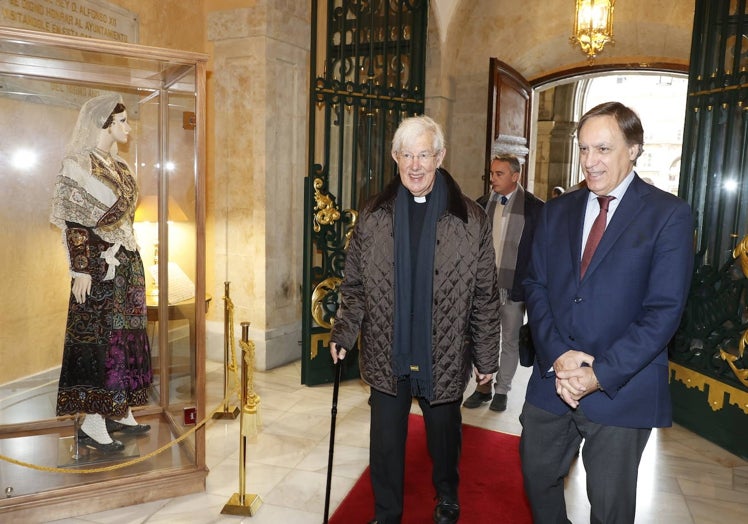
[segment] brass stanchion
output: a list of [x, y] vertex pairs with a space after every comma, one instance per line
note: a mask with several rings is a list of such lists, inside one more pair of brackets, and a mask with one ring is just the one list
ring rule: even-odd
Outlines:
[[225, 400], [223, 410], [216, 412], [212, 417], [216, 419], [235, 419], [239, 413], [239, 407], [230, 407], [229, 402], [229, 385], [228, 383], [230, 370], [236, 365], [231, 361], [229, 351], [233, 341], [233, 324], [230, 320], [233, 314], [233, 305], [230, 299], [230, 291], [229, 293], [230, 282], [224, 282], [224, 392], [223, 390]]
[[250, 341], [248, 335], [250, 322], [242, 322], [242, 338], [240, 344], [242, 348], [242, 374], [243, 379], [242, 386], [242, 418], [240, 422], [240, 431], [243, 436], [247, 437], [251, 437], [256, 435], [258, 427], [262, 425], [262, 420], [260, 408], [260, 397], [256, 393], [254, 389], [254, 380], [255, 348], [254, 343]]
[[258, 494], [245, 494], [246, 482], [246, 450], [248, 427], [252, 427], [256, 432], [256, 426], [262, 424], [258, 420], [260, 399], [254, 392], [252, 371], [254, 367], [254, 347], [249, 342], [248, 332], [250, 323], [242, 321], [242, 345], [243, 349], [242, 364], [242, 386], [241, 390], [242, 414], [240, 421], [240, 446], [239, 469], [239, 491], [231, 496], [229, 500], [220, 513], [225, 514], [243, 516], [253, 516], [262, 504], [262, 500]]

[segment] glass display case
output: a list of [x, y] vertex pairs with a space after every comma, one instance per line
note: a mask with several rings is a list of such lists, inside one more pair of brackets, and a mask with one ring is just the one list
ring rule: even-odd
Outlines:
[[[205, 315], [211, 299], [205, 294], [204, 212], [205, 55], [0, 27], [0, 265], [3, 277], [0, 325], [0, 485], [6, 492], [0, 503], [0, 521], [45, 521], [204, 490], [206, 471], [203, 428], [199, 424], [205, 415], [204, 396]], [[153, 376], [146, 403], [132, 410], [138, 422], [152, 426], [147, 434], [116, 436], [126, 445], [123, 452], [107, 453], [81, 446], [73, 436], [81, 417], [56, 415], [57, 394], [71, 287], [69, 260], [59, 229], [49, 223], [56, 178], [83, 102], [106, 93], [120, 94], [123, 100], [131, 129], [128, 142], [119, 145], [119, 156], [129, 164], [140, 192], [133, 226], [144, 266], [147, 310], [146, 328]]]

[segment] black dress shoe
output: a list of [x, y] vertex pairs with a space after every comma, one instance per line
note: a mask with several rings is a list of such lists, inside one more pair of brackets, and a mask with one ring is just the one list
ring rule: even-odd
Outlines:
[[112, 442], [107, 444], [101, 443], [95, 440], [91, 437], [79, 431], [78, 440], [79, 445], [93, 448], [106, 453], [114, 453], [122, 451], [125, 447], [123, 443], [117, 440], [112, 440]]
[[474, 391], [463, 403], [463, 407], [467, 408], [472, 409], [476, 408], [487, 402], [491, 401], [492, 397], [491, 393], [483, 393], [478, 391]]
[[433, 518], [435, 524], [456, 524], [458, 521], [460, 513], [460, 509], [459, 504], [441, 498], [435, 508]]
[[507, 394], [498, 394], [497, 392], [494, 396], [489, 408], [492, 411], [499, 412], [504, 412], [507, 408]]
[[106, 426], [107, 430], [110, 434], [112, 433], [119, 432], [127, 434], [142, 434], [146, 433], [150, 430], [151, 426], [146, 424], [138, 424], [133, 426], [129, 425], [122, 424], [112, 420], [106, 418]]

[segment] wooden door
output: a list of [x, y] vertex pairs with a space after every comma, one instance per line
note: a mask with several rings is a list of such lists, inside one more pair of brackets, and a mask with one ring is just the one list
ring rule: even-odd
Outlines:
[[526, 187], [528, 174], [527, 163], [530, 145], [531, 101], [532, 88], [526, 79], [509, 65], [493, 57], [490, 60], [487, 116], [486, 153], [484, 184], [484, 193], [488, 193], [490, 164], [492, 156], [496, 154], [514, 154], [519, 158], [522, 165], [521, 184]]

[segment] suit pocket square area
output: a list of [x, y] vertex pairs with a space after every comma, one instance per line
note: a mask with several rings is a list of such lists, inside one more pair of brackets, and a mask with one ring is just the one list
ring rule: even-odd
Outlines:
[[519, 336], [519, 362], [524, 367], [532, 367], [535, 359], [535, 350], [532, 338], [532, 336], [529, 324], [525, 323], [520, 327]]

